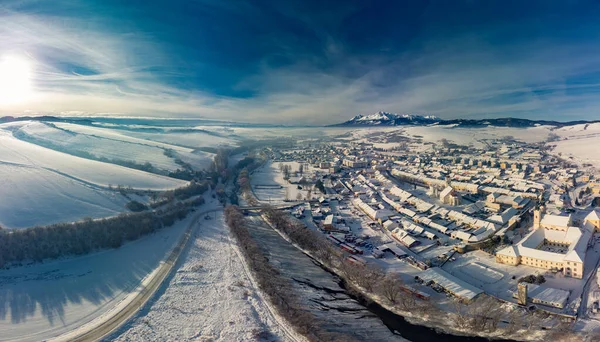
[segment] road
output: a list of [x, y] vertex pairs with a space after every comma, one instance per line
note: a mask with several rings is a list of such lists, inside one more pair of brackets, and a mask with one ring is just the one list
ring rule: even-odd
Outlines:
[[[588, 298], [590, 286], [591, 282], [600, 263], [600, 257], [592, 269], [592, 270], [589, 274], [588, 278], [585, 283], [582, 292], [581, 299], [581, 303], [578, 309], [577, 316], [579, 318], [586, 318], [588, 313]], [[594, 252], [598, 252], [592, 247], [587, 253]]]
[[198, 221], [202, 216], [212, 212], [221, 211], [222, 208], [203, 211], [197, 213], [187, 228], [181, 239], [169, 255], [166, 260], [161, 263], [158, 270], [147, 285], [143, 288], [129, 304], [121, 310], [115, 313], [109, 318], [98, 325], [93, 327], [89, 330], [75, 337], [70, 337], [69, 341], [81, 342], [88, 341], [97, 341], [108, 335], [120, 327], [143, 307], [163, 283], [175, 266], [182, 252], [193, 239], [190, 239], [198, 225]]

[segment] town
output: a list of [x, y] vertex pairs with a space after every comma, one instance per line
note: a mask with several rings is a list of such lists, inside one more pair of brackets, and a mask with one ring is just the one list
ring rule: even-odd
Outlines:
[[253, 195], [263, 203], [276, 204], [302, 202], [289, 212], [311, 229], [322, 232], [332, 244], [345, 252], [349, 261], [358, 264], [372, 263], [402, 278], [405, 290], [425, 300], [431, 300], [452, 311], [452, 301], [470, 303], [484, 294], [515, 308], [543, 312], [560, 321], [593, 320], [599, 312], [600, 289], [597, 271], [600, 258], [600, 209], [594, 209], [600, 202], [600, 182], [592, 167], [579, 167], [549, 152], [544, 143], [526, 144], [510, 136], [481, 141], [481, 147], [455, 144], [445, 139], [433, 144], [402, 135], [401, 131], [367, 136], [362, 139], [316, 139], [299, 142], [296, 147], [264, 149], [270, 160], [251, 174]]

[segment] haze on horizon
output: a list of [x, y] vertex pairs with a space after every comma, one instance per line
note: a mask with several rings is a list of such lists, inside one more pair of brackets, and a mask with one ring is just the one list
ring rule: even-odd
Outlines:
[[593, 1], [451, 1], [368, 1], [350, 0], [331, 2], [310, 0], [276, 1], [245, 0], [147, 1], [92, 0], [80, 1], [57, 0], [51, 3], [33, 0], [4, 0], [0, 4], [0, 115], [50, 114], [59, 115], [110, 115], [178, 117], [199, 117], [250, 122], [328, 124], [340, 122], [360, 113], [367, 114], [378, 111], [435, 115], [443, 119], [464, 118], [514, 117], [565, 121], [598, 119], [600, 106], [600, 45], [598, 41], [600, 30], [600, 4]]

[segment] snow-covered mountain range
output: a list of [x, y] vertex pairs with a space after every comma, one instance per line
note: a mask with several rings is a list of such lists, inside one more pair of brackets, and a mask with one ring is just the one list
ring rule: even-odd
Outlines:
[[476, 119], [457, 119], [445, 120], [432, 115], [399, 114], [380, 111], [376, 113], [368, 115], [359, 114], [347, 121], [332, 126], [393, 126], [414, 125], [418, 126], [433, 125], [452, 125], [455, 127], [484, 127], [488, 126], [509, 127], [533, 127], [542, 125], [555, 126], [559, 127], [598, 122], [600, 121], [586, 121], [582, 120], [578, 121], [563, 122], [542, 120], [534, 120], [515, 118]]

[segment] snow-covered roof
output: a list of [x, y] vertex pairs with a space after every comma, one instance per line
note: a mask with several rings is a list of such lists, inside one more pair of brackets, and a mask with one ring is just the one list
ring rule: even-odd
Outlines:
[[596, 209], [595, 209], [591, 211], [585, 218], [586, 221], [595, 221], [600, 220], [600, 215]]
[[432, 267], [420, 273], [418, 276], [426, 282], [431, 280], [435, 283], [441, 286], [449, 292], [460, 298], [465, 299], [470, 301], [483, 292], [484, 291], [462, 280], [457, 278], [438, 267]]
[[[548, 304], [555, 307], [563, 308], [566, 304], [570, 295], [570, 291], [533, 284], [526, 284], [527, 288], [527, 292], [528, 298], [531, 298], [534, 303]], [[516, 297], [516, 292], [512, 294]]]
[[[566, 261], [582, 263], [584, 262], [587, 245], [593, 233], [592, 229], [581, 229], [577, 227], [568, 227], [567, 231], [562, 231], [540, 228], [534, 230], [524, 237], [520, 243], [514, 246], [507, 247], [497, 252], [498, 255], [515, 256], [523, 256], [553, 262], [562, 262]], [[537, 249], [545, 240], [556, 242], [560, 242], [568, 245], [567, 254], [558, 253]]]
[[443, 200], [444, 198], [452, 193], [453, 189], [452, 187], [448, 186], [440, 193], [439, 198]]
[[544, 226], [554, 226], [567, 227], [571, 220], [570, 214], [569, 216], [561, 216], [557, 215], [545, 214], [542, 219], [541, 221], [541, 225]]
[[451, 234], [452, 237], [455, 238], [462, 240], [465, 242], [468, 242], [470, 237], [471, 237], [471, 234], [463, 231], [453, 231]]

